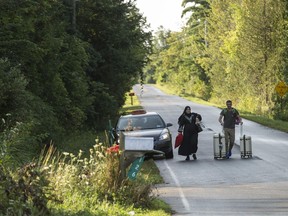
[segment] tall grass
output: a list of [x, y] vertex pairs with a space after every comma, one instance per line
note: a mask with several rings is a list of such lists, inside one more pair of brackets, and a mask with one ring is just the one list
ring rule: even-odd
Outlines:
[[62, 156], [54, 157], [53, 149], [49, 149], [46, 155], [42, 160], [42, 168], [48, 171], [49, 175], [50, 185], [53, 186], [55, 193], [54, 195], [61, 204], [50, 201], [50, 206], [53, 206], [64, 210], [68, 207], [76, 213], [85, 209], [93, 215], [129, 215], [129, 213], [139, 211], [138, 209], [147, 208], [151, 207], [154, 197], [152, 193], [152, 184], [141, 181], [131, 181], [125, 178], [121, 178], [119, 159], [121, 152], [107, 151], [107, 148], [97, 141], [95, 145], [90, 150], [89, 158], [82, 157], [83, 153], [79, 151], [78, 155], [74, 155], [65, 151]]
[[131, 181], [126, 178], [121, 178], [119, 159], [121, 152], [111, 151], [97, 140], [95, 144], [89, 151], [89, 156], [85, 157], [80, 149], [77, 155], [67, 152], [59, 152], [51, 145], [46, 149], [43, 150], [39, 159], [21, 168], [18, 172], [12, 173], [2, 165], [0, 171], [0, 197], [1, 201], [0, 208], [0, 215], [133, 215], [137, 213], [137, 215], [169, 215], [163, 210], [159, 209], [159, 205], [155, 205], [155, 201], [156, 195], [152, 193], [154, 187], [150, 182], [143, 178], [135, 181]]

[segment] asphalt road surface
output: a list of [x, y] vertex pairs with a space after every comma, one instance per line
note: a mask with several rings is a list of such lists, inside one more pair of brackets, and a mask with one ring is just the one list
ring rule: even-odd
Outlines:
[[[240, 125], [236, 129], [236, 145], [233, 149], [231, 158], [227, 160], [218, 160], [214, 159], [213, 142], [213, 134], [223, 131], [218, 121], [219, 114], [221, 110], [215, 107], [197, 104], [173, 95], [168, 95], [153, 86], [145, 85], [142, 91], [140, 85], [135, 85], [134, 90], [139, 97], [142, 106], [148, 111], [155, 111], [161, 114], [165, 121], [174, 124], [170, 127], [174, 141], [177, 134], [177, 120], [186, 105], [191, 106], [193, 112], [196, 112], [202, 115], [202, 121], [205, 126], [204, 131], [199, 134], [199, 140], [197, 156], [198, 160], [185, 161], [185, 156], [178, 156], [178, 149], [174, 149], [174, 159], [168, 160], [156, 160], [156, 163], [164, 179], [165, 183], [157, 186], [157, 192], [164, 201], [171, 205], [175, 215], [190, 215], [194, 216], [203, 215], [211, 216], [226, 215], [232, 216], [237, 215], [253, 216], [274, 215], [288, 215], [288, 134], [262, 126], [249, 120], [243, 119], [243, 134], [247, 135], [252, 137], [252, 149], [253, 154], [252, 158], [245, 159], [241, 159], [239, 145], [240, 141]], [[225, 107], [225, 101], [223, 101], [223, 107]]]

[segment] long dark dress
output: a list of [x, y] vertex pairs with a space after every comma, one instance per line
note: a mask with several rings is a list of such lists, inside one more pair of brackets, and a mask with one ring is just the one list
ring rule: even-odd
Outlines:
[[197, 152], [198, 148], [198, 136], [197, 127], [195, 123], [196, 121], [196, 116], [201, 122], [202, 118], [201, 115], [192, 112], [191, 114], [183, 114], [180, 116], [178, 120], [179, 128], [184, 127], [183, 130], [183, 141], [181, 145], [178, 150], [178, 154], [180, 155], [187, 156]]

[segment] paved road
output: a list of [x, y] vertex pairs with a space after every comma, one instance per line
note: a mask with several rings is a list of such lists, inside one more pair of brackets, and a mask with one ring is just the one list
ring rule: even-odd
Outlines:
[[[177, 133], [177, 120], [186, 105], [190, 105], [193, 111], [201, 114], [205, 125], [205, 130], [199, 134], [199, 148], [197, 153], [198, 161], [185, 161], [183, 156], [178, 156], [177, 149], [174, 152], [174, 159], [170, 160], [157, 160], [156, 163], [164, 179], [165, 183], [157, 186], [157, 190], [161, 198], [171, 205], [177, 216], [184, 215], [200, 216], [205, 215], [209, 216], [228, 215], [232, 216], [237, 215], [257, 216], [270, 215], [288, 215], [288, 134], [262, 126], [256, 123], [243, 119], [243, 134], [252, 136], [253, 152], [253, 157], [250, 159], [241, 159], [239, 146], [235, 146], [232, 152], [232, 157], [228, 160], [215, 160], [213, 153], [213, 137], [214, 133], [218, 133], [222, 130], [217, 120], [220, 112], [218, 108], [198, 104], [188, 101], [177, 96], [167, 95], [161, 91], [152, 86], [145, 85], [141, 96], [140, 86], [138, 85], [133, 88], [139, 97], [141, 104], [146, 110], [159, 112], [166, 122], [174, 123], [171, 129], [174, 140]], [[239, 128], [236, 128], [236, 141], [239, 144]]]

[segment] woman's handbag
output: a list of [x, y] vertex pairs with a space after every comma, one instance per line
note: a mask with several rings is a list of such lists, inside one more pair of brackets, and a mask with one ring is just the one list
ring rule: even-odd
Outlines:
[[178, 135], [176, 136], [174, 148], [176, 148], [180, 146], [182, 144], [183, 140], [183, 134], [182, 133], [178, 133]]

